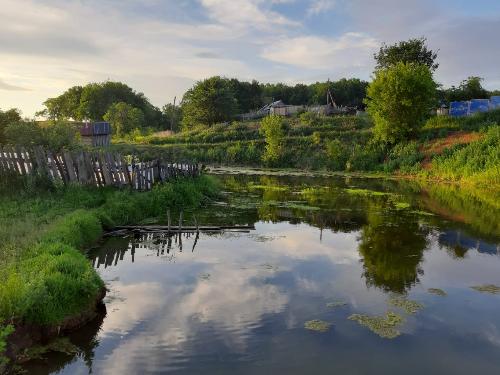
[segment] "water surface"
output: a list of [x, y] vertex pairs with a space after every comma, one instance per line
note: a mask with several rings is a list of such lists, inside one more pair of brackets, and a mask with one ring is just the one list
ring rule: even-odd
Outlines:
[[[220, 200], [195, 213], [185, 213], [185, 223], [193, 224], [194, 215], [200, 224], [255, 224], [256, 230], [249, 233], [202, 234], [198, 237], [133, 236], [108, 239], [89, 254], [89, 259], [107, 283], [106, 311], [93, 324], [69, 336], [79, 352], [75, 355], [53, 353], [43, 360], [32, 361], [26, 367], [31, 373], [95, 374], [179, 373], [188, 374], [333, 374], [443, 374], [500, 374], [500, 294], [477, 291], [471, 287], [500, 284], [499, 212], [456, 190], [377, 180], [268, 177], [264, 176], [221, 176], [226, 191]], [[389, 339], [350, 319], [351, 315], [384, 316], [391, 311], [404, 320], [394, 328], [397, 337]], [[303, 326], [313, 319], [331, 324], [326, 333], [309, 330]], [[393, 304], [397, 300], [414, 301], [422, 308], [413, 313]]]

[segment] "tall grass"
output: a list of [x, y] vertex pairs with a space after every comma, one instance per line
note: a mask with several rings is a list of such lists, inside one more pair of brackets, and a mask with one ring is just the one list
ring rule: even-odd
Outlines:
[[459, 145], [447, 150], [442, 154], [434, 157], [432, 162], [431, 175], [448, 180], [467, 182], [499, 188], [500, 184], [500, 126], [496, 125], [488, 129], [483, 138], [466, 145]]

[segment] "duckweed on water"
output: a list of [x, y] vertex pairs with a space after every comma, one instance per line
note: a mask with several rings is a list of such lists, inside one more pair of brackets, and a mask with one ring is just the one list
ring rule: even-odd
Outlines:
[[345, 192], [352, 195], [374, 196], [385, 196], [392, 195], [389, 193], [381, 192], [368, 190], [366, 189], [354, 189], [350, 188], [348, 189], [344, 189]]
[[407, 209], [410, 208], [410, 204], [409, 204], [405, 202], [395, 202], [394, 205], [396, 209], [401, 210]]
[[308, 321], [304, 324], [304, 328], [310, 330], [320, 332], [327, 332], [330, 328], [332, 324], [324, 321], [318, 320], [310, 320], [312, 321]]
[[340, 307], [347, 306], [347, 303], [342, 301], [332, 301], [334, 302], [329, 302], [325, 305], [329, 308], [336, 308]]
[[403, 317], [393, 312], [389, 312], [384, 316], [373, 316], [358, 314], [354, 314], [348, 317], [349, 320], [352, 320], [357, 322], [361, 325], [366, 327], [379, 336], [383, 338], [393, 339], [401, 335], [401, 334], [398, 328], [404, 321]]
[[472, 289], [482, 293], [495, 294], [500, 294], [500, 287], [496, 285], [490, 284], [485, 284], [487, 285], [473, 286], [470, 288]]
[[447, 296], [447, 294], [444, 290], [437, 288], [429, 288], [428, 291], [429, 293], [434, 294], [440, 296]]
[[414, 314], [421, 310], [424, 306], [418, 302], [410, 300], [402, 296], [392, 296], [389, 300], [389, 304], [402, 309], [408, 314]]

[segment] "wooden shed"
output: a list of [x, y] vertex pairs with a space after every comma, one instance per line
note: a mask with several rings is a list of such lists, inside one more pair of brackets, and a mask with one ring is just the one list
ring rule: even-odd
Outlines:
[[111, 126], [109, 122], [87, 122], [82, 124], [80, 131], [81, 139], [83, 144], [94, 147], [109, 146], [111, 142], [111, 135], [112, 131]]

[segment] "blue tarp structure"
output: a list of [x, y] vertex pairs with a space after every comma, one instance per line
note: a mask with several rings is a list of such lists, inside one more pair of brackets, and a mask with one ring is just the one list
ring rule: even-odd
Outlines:
[[460, 117], [467, 116], [469, 113], [469, 102], [467, 101], [460, 101], [456, 102], [451, 102], [450, 105], [449, 115], [453, 117]]
[[473, 99], [470, 101], [469, 110], [469, 114], [472, 114], [482, 112], [486, 112], [490, 110], [490, 103], [489, 99]]
[[500, 96], [492, 96], [490, 101], [490, 105], [491, 109], [499, 109], [500, 107]]

